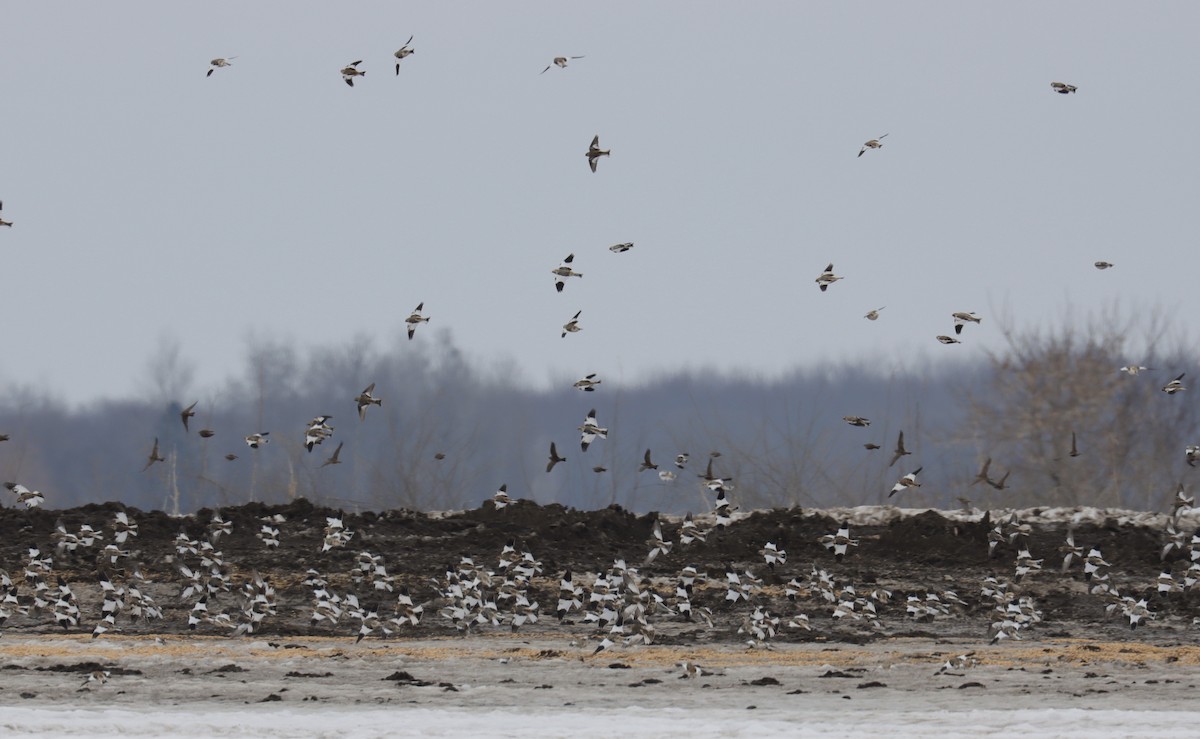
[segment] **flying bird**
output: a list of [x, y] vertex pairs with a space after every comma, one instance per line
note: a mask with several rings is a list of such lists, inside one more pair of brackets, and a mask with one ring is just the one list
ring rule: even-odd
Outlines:
[[551, 441], [550, 450], [549, 461], [546, 468], [547, 473], [551, 472], [555, 465], [560, 462], [566, 461], [566, 457], [560, 457], [557, 452], [555, 443]]
[[417, 326], [421, 323], [428, 323], [430, 317], [422, 316], [423, 306], [423, 300], [406, 319], [408, 340], [411, 340], [414, 336]]
[[1190, 467], [1195, 467], [1197, 461], [1200, 461], [1200, 445], [1188, 445], [1185, 450], [1185, 460]]
[[643, 459], [639, 467], [639, 472], [653, 469], [654, 470], [658, 470], [658, 465], [652, 462], [651, 457], [651, 451], [648, 447], [645, 451]]
[[882, 147], [881, 139], [887, 137], [886, 133], [875, 139], [872, 139], [864, 143], [857, 156], [860, 157], [869, 149], [878, 149]]
[[1056, 81], [1051, 83], [1051, 87], [1053, 91], [1064, 95], [1074, 93], [1076, 92], [1077, 88], [1076, 86], [1061, 82]]
[[552, 274], [556, 275], [555, 284], [556, 290], [561, 293], [565, 286], [566, 280], [570, 277], [582, 277], [582, 274], [572, 270], [572, 263], [575, 255], [571, 252], [562, 262], [558, 267], [552, 270]]
[[1186, 373], [1182, 373], [1162, 387], [1162, 391], [1169, 395], [1173, 395], [1180, 391], [1186, 390], [1186, 387], [1182, 384], [1182, 380]]
[[[4, 220], [5, 219], [0, 218], [0, 226], [10, 227], [14, 224], [10, 221]], [[3, 209], [3, 203], [4, 202], [0, 201], [0, 211], [4, 210]]]
[[248, 446], [253, 449], [258, 449], [262, 445], [268, 444], [270, 440], [266, 438], [270, 432], [258, 432], [244, 437]]
[[870, 427], [870, 420], [866, 418], [857, 416], [844, 416], [843, 420], [851, 426], [860, 427]]
[[905, 449], [904, 440], [904, 434], [902, 430], [899, 433], [896, 449], [894, 451], [892, 459], [889, 463], [889, 467], [893, 466], [901, 457], [912, 454]]
[[1094, 263], [1094, 267], [1099, 270], [1105, 270], [1115, 266], [1114, 264], [1106, 261], [1097, 261]]
[[840, 276], [833, 274], [833, 263], [829, 263], [821, 275], [815, 280], [822, 292], [825, 292], [830, 285], [839, 280], [844, 279]]
[[911, 487], [920, 487], [920, 483], [917, 482], [917, 475], [922, 471], [923, 467], [919, 467], [914, 471], [902, 477], [893, 487], [889, 493], [888, 498]]
[[597, 170], [597, 161], [600, 156], [610, 156], [610, 150], [605, 150], [600, 148], [598, 135], [596, 135], [590, 145], [588, 150], [585, 155], [588, 159], [588, 163], [590, 168], [594, 174]]
[[676, 467], [680, 469], [684, 469], [686, 465], [689, 460], [690, 455], [685, 452], [676, 455], [674, 463]]
[[956, 344], [961, 344], [962, 342], [955, 338], [950, 336], [944, 335], [937, 335], [937, 340], [943, 344], [947, 345]]
[[863, 316], [868, 320], [873, 321], [878, 319], [880, 311], [882, 311], [886, 306], [870, 311]]
[[413, 54], [416, 51], [410, 47], [413, 37], [411, 34], [410, 39], [398, 50], [393, 55], [397, 60], [395, 67], [396, 74], [398, 77], [400, 70], [400, 61]]
[[151, 452], [149, 455], [147, 463], [143, 468], [143, 472], [150, 468], [155, 462], [160, 462], [165, 461], [165, 458], [159, 455], [159, 445], [158, 438], [155, 438]]
[[217, 68], [221, 68], [231, 66], [230, 60], [237, 58], [237, 56], [232, 56], [228, 57], [211, 59], [210, 64], [210, 68], [207, 70], [206, 77], [210, 77], [215, 72]]
[[355, 399], [360, 417], [360, 421], [365, 419], [366, 409], [371, 405], [376, 405], [381, 407], [382, 403], [381, 399], [373, 396], [372, 394], [375, 388], [375, 383], [373, 382]]
[[215, 431], [205, 428], [198, 431], [198, 435], [202, 438], [210, 438], [215, 435]]
[[1119, 371], [1124, 372], [1132, 376], [1136, 376], [1143, 371], [1154, 371], [1153, 368], [1137, 365], [1128, 365], [1119, 368]]
[[569, 60], [585, 58], [584, 56], [558, 56], [553, 58], [552, 62], [538, 74], [543, 74], [552, 67], [556, 66], [560, 68], [566, 68]]
[[358, 65], [362, 63], [362, 59], [349, 64], [341, 69], [341, 73], [346, 84], [352, 87], [354, 86], [354, 77], [359, 76], [365, 76], [365, 71], [358, 69]]
[[1080, 452], [1078, 451], [1077, 444], [1076, 432], [1072, 431], [1071, 442], [1071, 448], [1069, 454], [1070, 457], [1076, 457], [1080, 456]]
[[623, 253], [633, 248], [635, 244], [632, 242], [621, 243], [615, 244], [609, 247], [609, 250], [615, 253]]
[[974, 480], [971, 484], [972, 487], [980, 482], [983, 482], [991, 484], [991, 480], [988, 473], [990, 467], [991, 459], [989, 456], [985, 461], [980, 471], [976, 476]]
[[981, 319], [972, 312], [956, 312], [952, 314], [955, 322], [955, 333], [960, 335], [966, 323], [971, 322], [978, 324], [981, 323]]
[[561, 337], [565, 338], [568, 333], [573, 333], [581, 331], [582, 327], [577, 323], [582, 311], [580, 309], [569, 322], [563, 325]]
[[597, 373], [592, 373], [575, 382], [573, 386], [577, 389], [588, 392], [593, 392], [596, 386], [603, 382], [597, 378]]
[[321, 467], [332, 465], [340, 464], [341, 462], [339, 458], [340, 452], [343, 448], [344, 442], [340, 442], [331, 456], [322, 463]]
[[190, 418], [196, 416], [194, 409], [198, 403], [198, 401], [181, 410], [180, 415], [186, 432], [188, 428]]
[[597, 438], [606, 439], [608, 429], [599, 427], [597, 421], [595, 409], [591, 409], [588, 414], [583, 424], [578, 429], [581, 433], [581, 450], [586, 452], [590, 444]]

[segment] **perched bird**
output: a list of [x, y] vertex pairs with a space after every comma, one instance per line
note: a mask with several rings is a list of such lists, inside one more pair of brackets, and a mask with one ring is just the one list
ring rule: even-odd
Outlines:
[[244, 437], [248, 446], [253, 449], [258, 449], [262, 445], [268, 444], [270, 440], [266, 438], [270, 432], [258, 432]]
[[565, 338], [568, 333], [573, 333], [581, 331], [582, 327], [577, 323], [582, 311], [580, 309], [569, 322], [563, 325], [561, 337]]
[[340, 464], [339, 454], [343, 447], [344, 442], [340, 442], [331, 456], [322, 463], [321, 467], [332, 465]]
[[881, 311], [887, 306], [869, 311], [864, 316], [867, 320], [874, 321], [878, 319], [880, 311]]
[[381, 399], [373, 396], [372, 394], [375, 388], [375, 383], [373, 382], [362, 391], [355, 399], [360, 417], [360, 421], [365, 419], [366, 409], [371, 405], [376, 405], [381, 407], [382, 403]]
[[851, 426], [860, 427], [870, 427], [870, 420], [866, 418], [857, 416], [844, 416], [843, 420]]
[[954, 326], [956, 334], [961, 334], [965, 324], [969, 322], [978, 324], [981, 323], [981, 318], [977, 316], [972, 312], [953, 312], [952, 316], [955, 322]]
[[158, 438], [156, 437], [153, 444], [152, 450], [148, 458], [148, 460], [142, 471], [145, 471], [156, 462], [160, 462], [165, 461], [165, 458], [159, 455], [159, 447]]
[[1153, 371], [1153, 369], [1145, 366], [1133, 365], [1119, 367], [1119, 371], [1124, 372], [1132, 376], [1137, 376], [1142, 371]]
[[597, 373], [592, 373], [575, 382], [573, 386], [577, 389], [588, 392], [593, 392], [596, 386], [603, 382], [597, 378]]
[[633, 248], [635, 244], [632, 242], [621, 243], [615, 244], [609, 247], [609, 250], [615, 253], [623, 253]]
[[227, 57], [211, 59], [210, 64], [210, 68], [207, 70], [206, 77], [210, 77], [215, 72], [217, 68], [222, 68], [231, 66], [230, 60], [237, 58], [237, 56], [231, 56]]
[[639, 467], [639, 472], [643, 472], [650, 469], [657, 470], [659, 466], [651, 461], [651, 451], [648, 447], [645, 451], [643, 459]]
[[945, 335], [937, 335], [937, 340], [943, 344], [948, 345], [955, 344], [959, 344], [962, 342], [957, 339], [953, 337]]
[[1162, 387], [1162, 391], [1170, 395], [1172, 395], [1180, 391], [1186, 390], [1186, 387], [1182, 384], [1182, 380], [1186, 373], [1185, 371]]
[[584, 58], [584, 56], [572, 56], [568, 57], [564, 56], [558, 56], [553, 58], [552, 62], [538, 74], [543, 74], [552, 67], [556, 66], [560, 68], [565, 68], [567, 65], [569, 60]]
[[[5, 219], [0, 218], [0, 226], [10, 227], [14, 224], [10, 221], [4, 220]], [[4, 210], [3, 209], [3, 203], [4, 202], [0, 201], [0, 211]]]
[[585, 155], [588, 159], [589, 167], [594, 174], [597, 169], [597, 161], [600, 156], [610, 156], [610, 150], [605, 150], [600, 148], [598, 135], [596, 135], [590, 145], [588, 150]]
[[596, 409], [591, 409], [584, 422], [578, 429], [581, 433], [581, 450], [586, 452], [590, 444], [597, 438], [606, 439], [608, 429], [599, 427], [597, 423], [596, 413]]
[[582, 277], [583, 275], [574, 271], [571, 266], [575, 255], [571, 253], [562, 261], [558, 267], [552, 270], [552, 274], [556, 275], [555, 284], [556, 290], [561, 293], [564, 289], [567, 278], [572, 277]]
[[549, 473], [557, 463], [566, 461], [566, 457], [560, 457], [557, 452], [555, 443], [551, 441], [550, 450], [549, 461], [546, 468], [547, 473]]
[[894, 451], [892, 459], [889, 463], [889, 467], [893, 466], [901, 457], [912, 454], [905, 449], [904, 440], [904, 434], [902, 430], [899, 433], [896, 449]]
[[1096, 261], [1094, 264], [1095, 268], [1101, 270], [1105, 270], [1115, 266], [1114, 264], [1106, 261]]
[[422, 315], [423, 307], [422, 301], [405, 320], [407, 327], [407, 333], [409, 341], [413, 338], [417, 325], [421, 323], [427, 323], [430, 318]]
[[923, 467], [919, 467], [917, 470], [902, 477], [893, 487], [889, 493], [888, 498], [911, 487], [920, 487], [920, 483], [917, 482], [917, 475], [922, 471]]
[[821, 275], [815, 280], [822, 292], [826, 291], [830, 285], [839, 280], [844, 279], [840, 276], [833, 274], [833, 263], [829, 263]]
[[860, 157], [869, 149], [878, 149], [882, 147], [881, 139], [889, 135], [885, 133], [877, 138], [876, 139], [872, 139], [864, 143], [857, 156]]
[[354, 77], [359, 76], [365, 76], [365, 71], [358, 69], [358, 65], [362, 63], [362, 59], [349, 64], [341, 69], [341, 73], [346, 84], [352, 87], [354, 86]]
[[1063, 95], [1074, 93], [1076, 92], [1077, 88], [1076, 86], [1061, 82], [1056, 81], [1051, 83], [1051, 87], [1053, 91]]
[[398, 50], [393, 55], [397, 60], [395, 67], [396, 75], [398, 76], [400, 69], [400, 61], [413, 54], [416, 51], [410, 47], [413, 37], [411, 34], [410, 39]]
[[181, 419], [185, 429], [185, 432], [188, 431], [189, 419], [197, 414], [193, 411], [198, 403], [198, 401], [193, 403], [186, 408], [182, 409], [180, 413]]

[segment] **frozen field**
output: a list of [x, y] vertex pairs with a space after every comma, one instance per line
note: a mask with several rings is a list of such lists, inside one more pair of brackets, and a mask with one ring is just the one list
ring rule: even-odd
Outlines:
[[[20, 635], [0, 641], [0, 736], [355, 736], [582, 736], [602, 732], [627, 736], [810, 736], [883, 734], [909, 736], [957, 733], [1034, 736], [1194, 736], [1199, 713], [1190, 711], [1200, 677], [1200, 648], [1075, 640], [1010, 643], [992, 647], [919, 639], [889, 639], [866, 645], [780, 644], [774, 651], [754, 651], [730, 645], [619, 648], [591, 657], [592, 647], [557, 639], [498, 637], [385, 642], [311, 638], [258, 641], [187, 637], [90, 639]], [[946, 658], [973, 650], [979, 665], [937, 673]], [[674, 663], [687, 659], [700, 664], [707, 673], [688, 680]], [[81, 688], [95, 665], [112, 671], [107, 683]]]

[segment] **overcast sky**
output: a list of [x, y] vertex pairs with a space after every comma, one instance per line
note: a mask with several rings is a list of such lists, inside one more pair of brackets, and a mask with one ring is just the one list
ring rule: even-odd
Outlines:
[[[268, 336], [306, 347], [336, 345], [370, 333], [381, 348], [396, 342], [409, 311], [421, 300], [431, 318], [412, 346], [450, 330], [456, 344], [483, 366], [510, 359], [530, 385], [591, 372], [630, 383], [689, 366], [774, 374], [828, 360], [912, 368], [1001, 346], [996, 318], [1005, 311], [1020, 327], [1041, 325], [1120, 302], [1129, 311], [1162, 308], [1192, 321], [1200, 310], [1195, 239], [1198, 3], [851, 3], [567, 2], [307, 3], [289, 2], [8, 3], [0, 29], [3, 149], [0, 196], [12, 228], [0, 230], [7, 302], [0, 384], [40, 387], [73, 402], [133, 395], [161, 336], [177, 338], [197, 372], [197, 393], [241, 372], [248, 336]], [[937, 344], [959, 309], [982, 315], [957, 347]], [[582, 277], [556, 295], [550, 271], [571, 251]], [[595, 134], [612, 154], [590, 173], [584, 153]], [[814, 281], [829, 261], [843, 278], [822, 295]], [[347, 88], [338, 69], [360, 58], [367, 75]], [[394, 73], [392, 53], [412, 34], [415, 53]], [[581, 308], [583, 332], [560, 339], [561, 325]], [[233, 65], [205, 78], [210, 58], [233, 55]], [[855, 157], [864, 141], [885, 133], [884, 148]], [[586, 56], [539, 75], [555, 55]], [[1051, 92], [1055, 79], [1079, 86], [1074, 96]], [[606, 247], [627, 240], [636, 248], [614, 255]], [[887, 305], [876, 323], [862, 314]]]

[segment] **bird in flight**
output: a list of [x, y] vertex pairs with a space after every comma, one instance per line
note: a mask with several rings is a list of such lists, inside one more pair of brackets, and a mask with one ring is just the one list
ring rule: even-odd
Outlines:
[[947, 345], [956, 344], [961, 344], [961, 341], [953, 337], [946, 335], [937, 335], [937, 340], [943, 344]]
[[966, 323], [970, 322], [978, 324], [981, 323], [981, 319], [972, 312], [956, 312], [952, 314], [955, 322], [955, 333], [960, 335]]
[[922, 471], [923, 467], [919, 467], [914, 471], [902, 477], [893, 487], [889, 493], [888, 498], [911, 487], [920, 487], [921, 485], [917, 481], [917, 475]]
[[1099, 270], [1105, 270], [1115, 266], [1114, 264], [1106, 261], [1097, 261], [1094, 263], [1094, 267]]
[[566, 458], [558, 455], [555, 442], [551, 442], [550, 449], [549, 461], [546, 468], [547, 473], [551, 472], [555, 465], [560, 462], [566, 461]]
[[1143, 371], [1154, 371], [1153, 368], [1137, 365], [1127, 365], [1119, 368], [1119, 371], [1124, 372], [1132, 376], [1136, 376]]
[[605, 150], [600, 148], [598, 135], [596, 135], [590, 145], [588, 150], [585, 155], [588, 159], [589, 167], [594, 174], [597, 170], [597, 161], [600, 156], [610, 156], [610, 150]]
[[371, 383], [356, 399], [357, 408], [360, 416], [360, 421], [365, 419], [366, 409], [371, 405], [376, 405], [381, 407], [382, 403], [381, 399], [373, 396], [372, 394], [375, 388], [375, 383]]
[[609, 250], [615, 253], [623, 253], [633, 248], [634, 246], [633, 242], [627, 242], [615, 244], [609, 247]]
[[606, 439], [608, 429], [599, 427], [596, 416], [596, 409], [591, 409], [583, 424], [578, 429], [581, 433], [581, 450], [586, 452], [590, 444], [597, 438]]
[[159, 443], [157, 438], [155, 438], [152, 449], [147, 462], [142, 471], [149, 469], [155, 462], [161, 462], [166, 460], [159, 453]]
[[880, 311], [881, 311], [887, 306], [872, 310], [865, 314], [864, 316], [867, 320], [874, 321], [878, 319]]
[[877, 138], [868, 141], [864, 143], [857, 156], [860, 157], [869, 149], [878, 149], [882, 147], [881, 139], [889, 135], [885, 133]]
[[[13, 225], [11, 221], [3, 220], [5, 219], [0, 218], [0, 226], [9, 227]], [[4, 210], [3, 209], [3, 203], [4, 202], [0, 201], [0, 211]]]
[[398, 75], [400, 71], [400, 61], [413, 54], [416, 51], [409, 46], [413, 40], [413, 36], [410, 34], [410, 39], [398, 50], [394, 52], [394, 56], [397, 60], [395, 67], [396, 75]]
[[839, 280], [844, 279], [838, 276], [833, 273], [833, 263], [829, 263], [821, 275], [815, 280], [822, 292], [825, 292], [830, 285]]
[[585, 58], [584, 56], [558, 56], [553, 58], [552, 62], [544, 68], [540, 74], [543, 74], [552, 67], [556, 66], [560, 68], [566, 68], [569, 60]]
[[418, 305], [405, 321], [407, 325], [407, 331], [408, 339], [411, 340], [414, 336], [417, 325], [421, 323], [427, 323], [430, 318], [422, 315], [423, 307], [423, 301]]
[[565, 286], [566, 280], [570, 277], [582, 277], [582, 274], [572, 270], [572, 264], [575, 254], [571, 253], [562, 261], [558, 267], [552, 270], [552, 274], [556, 275], [555, 284], [556, 290], [561, 293]]
[[1077, 91], [1077, 87], [1073, 85], [1056, 81], [1051, 83], [1051, 86], [1053, 91], [1064, 95], [1074, 93]]
[[345, 442], [340, 442], [331, 456], [322, 463], [321, 467], [332, 465], [340, 464], [341, 462], [339, 458], [340, 452]]
[[[244, 437], [248, 446], [253, 449], [257, 449], [262, 445], [268, 444], [270, 440], [266, 438], [270, 432], [258, 432]], [[227, 455], [228, 460], [229, 455]]]
[[870, 427], [870, 419], [857, 416], [844, 416], [843, 420], [851, 426], [860, 427]]
[[912, 453], [905, 449], [904, 440], [904, 434], [902, 430], [899, 433], [896, 449], [894, 451], [893, 456], [889, 464], [889, 467], [893, 466], [902, 456], [910, 455]]
[[596, 386], [603, 382], [597, 378], [597, 373], [592, 373], [579, 380], [574, 383], [573, 387], [588, 392], [593, 392]]
[[362, 59], [349, 64], [341, 69], [341, 73], [346, 84], [352, 87], [354, 86], [354, 77], [359, 76], [365, 76], [365, 71], [358, 69], [358, 65], [362, 63]]
[[1186, 387], [1182, 384], [1182, 380], [1186, 373], [1185, 371], [1162, 387], [1162, 391], [1169, 395], [1173, 395], [1180, 391], [1186, 390]]
[[230, 60], [237, 58], [236, 56], [231, 56], [227, 57], [211, 59], [210, 63], [210, 67], [207, 72], [205, 77], [210, 77], [215, 72], [217, 68], [221, 68], [231, 66]]
[[639, 472], [654, 469], [654, 470], [658, 469], [658, 465], [652, 462], [651, 457], [651, 451], [648, 447], [645, 451], [643, 459], [639, 467]]
[[980, 471], [976, 476], [974, 480], [971, 484], [972, 487], [980, 482], [992, 483], [989, 476], [989, 471], [991, 460], [990, 456], [985, 461]]
[[568, 333], [573, 333], [581, 331], [582, 327], [577, 323], [582, 311], [580, 309], [569, 322], [563, 325], [561, 337], [565, 338]]
[[180, 414], [185, 430], [185, 432], [188, 431], [189, 419], [195, 416], [194, 410], [198, 402], [198, 401], [181, 410]]

